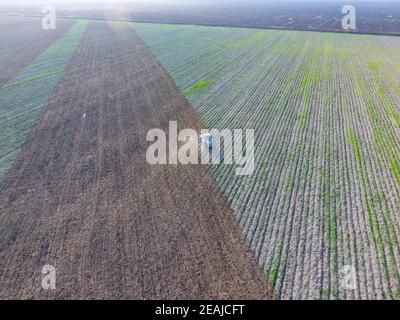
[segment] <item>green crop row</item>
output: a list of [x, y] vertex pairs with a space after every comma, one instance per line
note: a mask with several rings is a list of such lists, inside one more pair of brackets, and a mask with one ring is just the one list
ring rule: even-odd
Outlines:
[[[400, 102], [398, 98], [400, 75], [400, 43], [396, 37], [263, 30], [174, 25], [164, 27], [155, 24], [133, 23], [135, 29], [171, 76], [181, 91], [197, 111], [208, 128], [249, 128], [255, 130], [255, 171], [250, 177], [235, 176], [235, 166], [222, 165], [210, 167], [210, 172], [230, 203], [242, 230], [278, 296], [284, 298], [395, 298], [399, 291], [400, 253], [396, 248], [400, 234], [398, 209], [400, 205], [399, 173], [399, 138], [398, 134]], [[353, 265], [357, 272], [358, 289], [353, 292], [341, 288], [341, 267]]]
[[36, 58], [32, 63], [27, 66], [14, 78], [0, 88], [0, 180], [16, 158], [25, 141], [27, 136], [41, 114], [42, 108], [52, 95], [58, 83], [62, 78], [80, 42], [81, 38], [87, 23], [83, 21], [79, 21], [71, 27], [69, 31]]

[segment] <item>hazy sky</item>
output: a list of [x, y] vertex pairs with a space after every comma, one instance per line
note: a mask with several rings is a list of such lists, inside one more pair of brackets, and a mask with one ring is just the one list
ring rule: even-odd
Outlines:
[[[230, 4], [239, 3], [244, 4], [249, 3], [284, 2], [342, 2], [347, 1], [345, 0], [0, 0], [0, 4], [45, 4], [68, 3], [99, 3], [103, 2], [112, 3], [130, 2], [145, 3], [180, 4], [184, 3], [189, 4], [201, 4], [210, 3], [215, 4], [219, 3]], [[365, 2], [370, 1], [378, 2], [381, 1], [400, 1], [400, 0], [354, 0], [354, 2], [361, 1]], [[347, 0], [349, 2], [352, 0]]]
[[[145, 3], [143, 2], [153, 3], [157, 2], [168, 3], [203, 3], [207, 1], [201, 0], [0, 0], [0, 3], [10, 3], [14, 4], [23, 3], [46, 3], [53, 2], [51, 3], [61, 2], [65, 3], [72, 2], [82, 2], [80, 3], [89, 2], [93, 2], [91, 3], [100, 2], [138, 2]], [[312, 1], [316, 2], [342, 2], [345, 0], [213, 0], [212, 2], [238, 3], [255, 2], [277, 2], [281, 1], [288, 2], [308, 2]], [[357, 1], [374, 1], [372, 0], [354, 0]], [[387, 1], [400, 1], [400, 0], [384, 0]]]
[[[161, 3], [165, 4], [170, 3], [201, 3], [205, 1], [199, 0], [0, 0], [0, 4], [4, 4], [4, 3], [16, 5], [17, 4], [45, 4], [68, 3], [122, 3], [126, 2], [135, 3], [133, 2], [142, 3]], [[221, 1], [226, 2], [230, 0], [214, 0], [213, 2]], [[229, 1], [239, 2], [244, 0], [231, 0]], [[261, 1], [257, 0], [255, 1]], [[249, 0], [252, 1], [254, 0]]]
[[[158, 2], [165, 3], [182, 3], [187, 2], [185, 3], [196, 2], [201, 2], [201, 0], [0, 0], [0, 3], [10, 3], [14, 4], [29, 3], [68, 3], [72, 2], [85, 3], [90, 2], [94, 3], [105, 2], [138, 2], [145, 3], [143, 2], [154, 3]], [[237, 0], [230, 0], [233, 1], [239, 1]], [[220, 1], [218, 0], [213, 0], [216, 1]]]

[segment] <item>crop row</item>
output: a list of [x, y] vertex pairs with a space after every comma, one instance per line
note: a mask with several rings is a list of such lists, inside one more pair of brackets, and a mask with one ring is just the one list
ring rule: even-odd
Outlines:
[[38, 56], [32, 63], [27, 66], [15, 77], [7, 83], [0, 87], [0, 180], [16, 158], [30, 131], [40, 116], [44, 105], [50, 98], [63, 75], [79, 43], [86, 25], [85, 21], [79, 21], [73, 25], [66, 34]]
[[[230, 202], [239, 223], [261, 265], [280, 298], [314, 298], [333, 299], [372, 298], [400, 298], [400, 217], [400, 165], [400, 106], [399, 65], [400, 39], [393, 37], [210, 27], [147, 24], [135, 23], [134, 27], [173, 78], [179, 88], [198, 111], [208, 128], [254, 128], [256, 133], [255, 152], [257, 166], [253, 175], [248, 177], [236, 176], [233, 165], [211, 166], [210, 171]], [[354, 269], [355, 290], [348, 290], [343, 284], [345, 272]]]

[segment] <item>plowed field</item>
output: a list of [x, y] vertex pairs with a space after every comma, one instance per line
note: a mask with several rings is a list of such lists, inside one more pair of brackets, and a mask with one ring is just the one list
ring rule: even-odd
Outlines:
[[[188, 127], [199, 129], [203, 127], [198, 115], [178, 92], [172, 81], [130, 26], [126, 29], [121, 25], [110, 26], [104, 23], [89, 23], [78, 48], [66, 73], [49, 102], [44, 106], [42, 116], [34, 127], [12, 167], [7, 171], [0, 189], [0, 298], [169, 298], [250, 298], [261, 299], [269, 297], [266, 281], [250, 252], [229, 205], [220, 193], [204, 166], [149, 166], [145, 160], [147, 131], [152, 128], [167, 128], [169, 120], [177, 120], [179, 129]], [[57, 289], [44, 291], [41, 286], [41, 267], [46, 264], [52, 264], [57, 270]]]

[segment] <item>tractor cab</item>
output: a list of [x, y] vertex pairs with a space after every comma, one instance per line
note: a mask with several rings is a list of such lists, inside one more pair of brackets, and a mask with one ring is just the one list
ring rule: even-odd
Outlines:
[[213, 139], [211, 134], [207, 133], [205, 134], [200, 136], [200, 138], [202, 142], [203, 143], [210, 149], [212, 149], [213, 145]]

